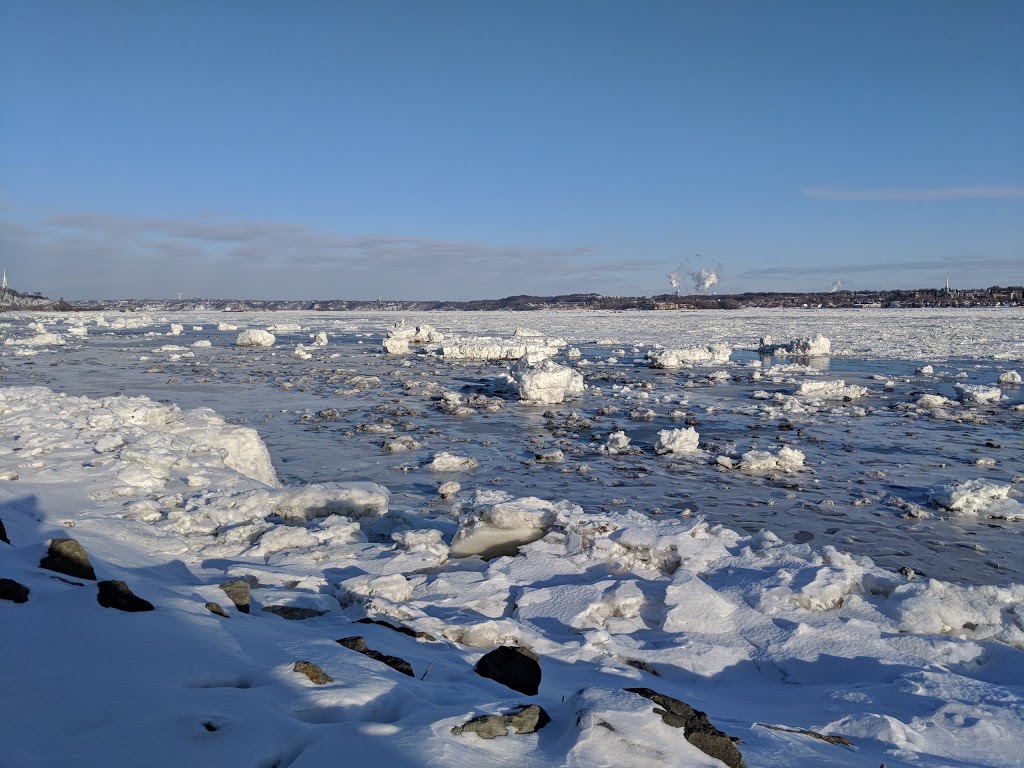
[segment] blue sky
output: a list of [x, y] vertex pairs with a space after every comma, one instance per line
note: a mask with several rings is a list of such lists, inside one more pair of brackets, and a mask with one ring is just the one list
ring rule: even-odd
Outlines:
[[669, 272], [715, 271], [718, 292], [809, 290], [938, 286], [1024, 284], [1024, 2], [985, 0], [611, 2], [587, 1], [166, 2], [3, 0], [0, 4], [0, 262], [15, 288], [70, 298], [208, 296], [267, 298], [464, 298], [575, 292], [646, 296], [670, 290]]

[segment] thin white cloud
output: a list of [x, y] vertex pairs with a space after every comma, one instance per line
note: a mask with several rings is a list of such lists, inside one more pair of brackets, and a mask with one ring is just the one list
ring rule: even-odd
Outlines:
[[191, 295], [208, 295], [289, 298], [317, 295], [339, 298], [483, 298], [523, 293], [622, 292], [622, 287], [639, 272], [661, 269], [661, 264], [642, 260], [600, 259], [587, 247], [538, 247], [386, 234], [343, 235], [285, 222], [227, 219], [205, 216], [179, 219], [141, 218], [95, 213], [69, 213], [16, 223], [0, 217], [0, 247], [19, 263], [26, 284], [76, 297], [151, 296], [170, 285]]
[[812, 187], [801, 190], [804, 196], [814, 199], [840, 201], [877, 201], [881, 202], [894, 201], [940, 201], [994, 199], [1003, 200], [1024, 198], [1024, 186], [1012, 186], [981, 186], [902, 189], [848, 189], [829, 187]]

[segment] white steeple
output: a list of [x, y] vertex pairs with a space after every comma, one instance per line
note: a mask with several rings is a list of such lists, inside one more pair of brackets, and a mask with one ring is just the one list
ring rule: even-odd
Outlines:
[[0, 290], [6, 290], [7, 288], [6, 271], [4, 268], [3, 272], [2, 285], [0, 285]]

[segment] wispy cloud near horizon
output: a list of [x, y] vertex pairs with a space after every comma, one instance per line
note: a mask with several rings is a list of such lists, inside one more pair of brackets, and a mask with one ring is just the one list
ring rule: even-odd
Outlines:
[[875, 189], [848, 189], [832, 187], [809, 187], [802, 190], [802, 195], [813, 199], [839, 201], [903, 202], [981, 200], [985, 199], [996, 200], [1024, 199], [1024, 185], [1010, 185], [1006, 186], [981, 186]]
[[59, 292], [73, 296], [149, 295], [183, 290], [190, 295], [220, 295], [292, 298], [315, 294], [341, 298], [478, 298], [536, 291], [556, 293], [613, 291], [639, 271], [661, 269], [661, 263], [621, 258], [599, 258], [589, 246], [545, 247], [387, 234], [345, 235], [287, 222], [213, 217], [151, 218], [95, 213], [66, 213], [14, 221], [0, 217], [0, 249], [21, 265], [23, 275], [34, 284], [59, 284]]

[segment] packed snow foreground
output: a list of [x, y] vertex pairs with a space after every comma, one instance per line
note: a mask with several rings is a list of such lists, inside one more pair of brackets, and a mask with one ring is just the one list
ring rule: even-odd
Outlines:
[[[5, 471], [0, 503], [2, 763], [20, 768], [60, 765], [387, 766], [800, 766], [1019, 765], [1024, 749], [1024, 585], [966, 587], [894, 573], [834, 548], [785, 543], [769, 532], [743, 534], [694, 518], [584, 509], [574, 503], [477, 490], [442, 508], [424, 499], [396, 507], [388, 489], [373, 483], [280, 484], [256, 431], [227, 423], [209, 410], [188, 411], [140, 397], [74, 398], [39, 387], [0, 388], [0, 453]], [[953, 512], [1014, 511], [1004, 489], [976, 482], [936, 491], [936, 502]], [[787, 449], [743, 455], [739, 470], [801, 470], [804, 455]], [[698, 447], [694, 429], [661, 431], [657, 453], [693, 453]], [[434, 456], [437, 471], [453, 469], [451, 454]]]

